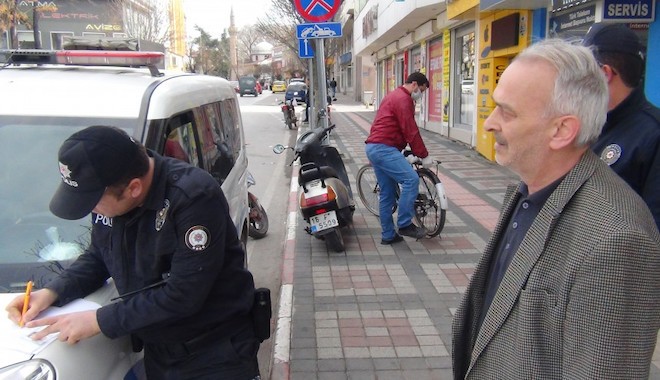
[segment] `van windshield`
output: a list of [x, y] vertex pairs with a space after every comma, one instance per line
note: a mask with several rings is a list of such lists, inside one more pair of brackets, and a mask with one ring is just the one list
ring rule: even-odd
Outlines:
[[239, 79], [239, 83], [245, 85], [254, 85], [256, 81], [254, 78], [250, 78], [248, 77], [246, 78], [241, 78]]
[[[41, 287], [58, 272], [69, 265], [82, 252], [89, 242], [91, 221], [89, 216], [76, 221], [63, 220], [53, 215], [49, 209], [50, 200], [61, 180], [57, 163], [57, 153], [64, 140], [77, 131], [87, 126], [98, 124], [99, 120], [82, 120], [78, 118], [44, 118], [0, 116], [0, 242], [0, 288], [1, 292], [21, 291], [25, 289], [13, 289], [13, 284], [21, 284], [32, 278], [37, 287]], [[127, 122], [120, 120], [104, 120], [105, 125], [126, 126]], [[126, 129], [131, 134], [131, 129]]]

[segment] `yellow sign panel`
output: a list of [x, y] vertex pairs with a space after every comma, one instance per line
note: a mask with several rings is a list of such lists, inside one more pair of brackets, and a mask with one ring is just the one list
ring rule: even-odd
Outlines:
[[476, 144], [476, 150], [486, 158], [492, 161], [496, 160], [495, 159], [495, 152], [494, 147], [495, 141], [493, 132], [486, 132], [484, 128], [484, 123], [485, 121], [493, 110], [493, 108], [487, 107], [479, 107], [478, 112]]
[[479, 60], [479, 77], [477, 85], [478, 94], [477, 101], [477, 107], [489, 107], [494, 108], [495, 106], [492, 99], [492, 95], [501, 75], [508, 65], [509, 63], [509, 58], [492, 58], [488, 59], [483, 59]]
[[447, 3], [447, 17], [450, 21], [455, 18], [458, 18], [465, 13], [475, 7], [479, 6], [481, 0], [455, 0]]

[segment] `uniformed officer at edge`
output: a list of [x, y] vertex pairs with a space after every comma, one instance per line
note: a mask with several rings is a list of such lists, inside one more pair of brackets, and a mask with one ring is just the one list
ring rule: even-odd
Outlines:
[[653, 214], [656, 224], [660, 230], [660, 110], [645, 98], [643, 80], [645, 63], [642, 44], [638, 36], [624, 24], [616, 23], [609, 24], [597, 23], [592, 25], [582, 43], [592, 48], [595, 57], [600, 64], [608, 82], [609, 98], [607, 120], [597, 141], [591, 148], [644, 199]]
[[[59, 277], [33, 293], [24, 319], [27, 327], [48, 326], [32, 338], [38, 339], [59, 331], [58, 339], [72, 344], [100, 333], [112, 338], [130, 334], [144, 342], [144, 360], [147, 377], [153, 379], [259, 379], [257, 356], [259, 345], [250, 316], [255, 288], [252, 275], [244, 267], [244, 253], [229, 213], [227, 202], [218, 182], [203, 170], [178, 160], [149, 151], [117, 127], [92, 126], [75, 133], [62, 144], [59, 153], [59, 168], [63, 180], [51, 201], [50, 208], [54, 214], [64, 219], [77, 220], [91, 213], [93, 221], [91, 243], [82, 255]], [[95, 310], [35, 320], [37, 314], [52, 304], [61, 305], [92, 293], [104, 284], [109, 277], [113, 278], [122, 299]], [[9, 318], [20, 322], [23, 299], [21, 295], [8, 304]]]

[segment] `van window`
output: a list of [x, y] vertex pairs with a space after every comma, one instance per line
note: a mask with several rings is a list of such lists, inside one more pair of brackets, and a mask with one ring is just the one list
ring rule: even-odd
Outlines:
[[195, 166], [199, 166], [199, 158], [197, 152], [197, 143], [194, 130], [191, 113], [189, 112], [177, 116], [171, 119], [168, 123], [167, 131], [168, 132], [163, 153], [166, 156], [176, 158], [189, 163]]

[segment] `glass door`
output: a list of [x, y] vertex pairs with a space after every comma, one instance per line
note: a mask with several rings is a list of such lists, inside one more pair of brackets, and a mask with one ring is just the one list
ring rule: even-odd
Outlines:
[[[453, 122], [450, 127], [461, 131], [455, 131], [454, 136], [457, 132], [461, 135], [468, 131], [471, 137], [475, 122], [474, 117], [475, 113], [476, 89], [474, 77], [475, 75], [475, 36], [474, 25], [473, 24], [457, 29], [455, 33], [453, 57], [453, 79], [452, 83], [453, 105]], [[449, 134], [452, 135], [451, 129]]]

